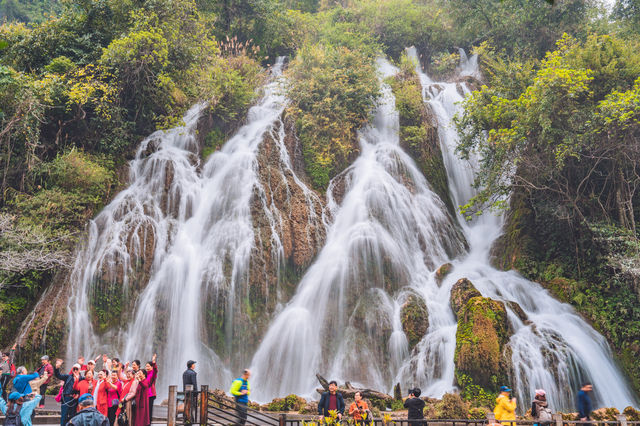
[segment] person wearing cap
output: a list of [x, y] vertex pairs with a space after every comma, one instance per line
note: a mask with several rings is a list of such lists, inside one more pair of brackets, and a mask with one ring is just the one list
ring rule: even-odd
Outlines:
[[516, 426], [515, 422], [504, 422], [510, 420], [515, 420], [516, 418], [515, 413], [516, 405], [516, 398], [510, 398], [510, 393], [512, 390], [506, 386], [501, 386], [499, 395], [496, 399], [496, 405], [494, 409], [495, 419], [500, 422], [504, 425], [511, 426]]
[[66, 425], [68, 420], [75, 414], [77, 406], [77, 400], [74, 395], [74, 385], [80, 378], [80, 374], [81, 364], [74, 364], [70, 374], [62, 374], [60, 370], [64, 360], [57, 359], [54, 368], [54, 374], [56, 378], [64, 382], [62, 390], [61, 409], [61, 415], [60, 422], [61, 426]]
[[70, 419], [67, 425], [76, 426], [110, 426], [108, 418], [99, 412], [94, 406], [93, 396], [89, 393], [84, 393], [78, 399], [79, 412]]
[[53, 368], [47, 355], [41, 356], [41, 367], [37, 371], [37, 372], [41, 378], [46, 376], [47, 378], [40, 386], [39, 392], [42, 397], [39, 407], [41, 408], [44, 407], [46, 391], [49, 384], [54, 373]]
[[420, 397], [421, 393], [421, 389], [417, 388], [409, 389], [409, 396], [405, 399], [404, 403], [404, 407], [408, 409], [408, 416], [409, 424], [414, 425], [423, 425], [424, 415], [423, 411], [425, 406], [425, 402]]
[[[8, 419], [15, 419], [15, 416], [19, 416], [22, 425], [27, 426], [32, 426], [32, 414], [41, 398], [41, 395], [35, 395], [31, 400], [26, 400], [25, 397], [32, 395], [27, 395], [16, 392], [12, 392], [8, 397], [8, 403], [1, 399], [0, 400], [0, 410], [6, 418], [4, 424], [12, 424], [7, 422]], [[17, 422], [12, 423], [17, 425]]]
[[18, 344], [14, 344], [8, 353], [3, 353], [0, 362], [0, 384], [2, 396], [2, 399], [6, 400], [8, 395], [7, 394], [7, 388], [12, 378], [12, 367], [15, 354], [15, 350]]
[[531, 414], [532, 418], [536, 421], [538, 425], [550, 425], [552, 418], [552, 412], [548, 407], [548, 403], [546, 399], [546, 392], [542, 389], [537, 389], [535, 392], [535, 396], [531, 408]]

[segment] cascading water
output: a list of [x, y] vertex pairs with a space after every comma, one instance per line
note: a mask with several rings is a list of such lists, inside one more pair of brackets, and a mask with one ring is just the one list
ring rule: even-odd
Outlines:
[[[490, 249], [492, 244], [501, 233], [502, 217], [489, 213], [485, 214], [469, 222], [459, 218], [471, 248], [468, 256], [453, 261], [454, 268], [443, 284], [444, 288], [450, 289], [455, 281], [463, 277], [470, 279], [483, 296], [501, 301], [518, 303], [529, 320], [524, 323], [507, 303], [508, 318], [514, 331], [510, 341], [514, 371], [513, 384], [519, 401], [527, 403], [532, 397], [536, 388], [545, 388], [552, 408], [560, 410], [574, 410], [575, 393], [583, 380], [593, 381], [595, 405], [614, 406], [620, 409], [636, 403], [636, 399], [623, 376], [615, 364], [605, 339], [575, 313], [571, 307], [556, 300], [538, 284], [525, 279], [513, 271], [499, 271], [490, 265]], [[472, 189], [474, 164], [460, 159], [455, 154], [458, 138], [451, 121], [464, 97], [459, 92], [468, 93], [468, 89], [464, 83], [434, 83], [418, 68], [422, 83], [424, 96], [436, 115], [441, 145], [453, 199], [457, 205], [465, 204], [474, 194]], [[478, 76], [477, 58], [461, 54], [461, 75]], [[526, 405], [521, 405], [520, 409], [526, 411]]]
[[[511, 272], [498, 271], [490, 266], [489, 249], [501, 231], [502, 217], [488, 213], [469, 222], [451, 216], [411, 158], [400, 148], [398, 116], [392, 91], [385, 83], [374, 123], [360, 133], [361, 155], [347, 170], [333, 180], [327, 192], [326, 216], [319, 209], [323, 202], [296, 176], [285, 143], [285, 127], [281, 119], [286, 102], [277, 80], [267, 85], [261, 102], [250, 110], [247, 124], [201, 167], [196, 129], [204, 105], [197, 105], [184, 116], [185, 126], [152, 135], [142, 143], [131, 166], [130, 184], [90, 223], [88, 240], [79, 252], [72, 275], [73, 295], [69, 308], [70, 328], [68, 357], [106, 352], [127, 359], [159, 353], [161, 373], [158, 389], [161, 394], [168, 384], [180, 383], [180, 373], [189, 357], [198, 361], [201, 383], [226, 388], [233, 370], [245, 365], [251, 358], [254, 371], [253, 397], [260, 401], [292, 393], [314, 396], [315, 372], [373, 388], [389, 390], [398, 381], [407, 386], [419, 385], [427, 396], [439, 396], [453, 389], [456, 319], [449, 305], [451, 287], [458, 278], [467, 277], [485, 297], [518, 303], [529, 319], [525, 322], [507, 307], [514, 334], [510, 341], [518, 400], [527, 402], [536, 386], [547, 389], [553, 409], [572, 408], [576, 384], [583, 378], [594, 382], [597, 403], [621, 408], [636, 401], [613, 362], [605, 340], [568, 307], [552, 298], [542, 287]], [[245, 307], [255, 296], [251, 272], [261, 246], [267, 249], [271, 269], [279, 276], [284, 254], [283, 233], [293, 214], [277, 207], [272, 194], [278, 190], [291, 198], [294, 191], [301, 195], [298, 202], [307, 205], [309, 229], [328, 226], [326, 243], [302, 278], [290, 303], [284, 291], [262, 297], [275, 297], [277, 313], [254, 355], [245, 335], [247, 328], [257, 329]], [[418, 68], [425, 100], [435, 113], [452, 199], [457, 206], [472, 198], [473, 164], [459, 160], [454, 153], [458, 137], [450, 122], [467, 87], [461, 83], [435, 83]], [[423, 338], [411, 349], [400, 319], [404, 308], [416, 299], [423, 303], [429, 319]], [[278, 179], [265, 178], [258, 156], [266, 134], [275, 144]], [[460, 75], [477, 76], [477, 59], [462, 54]], [[434, 270], [449, 260], [455, 267], [442, 284], [436, 282]], [[384, 60], [378, 64], [383, 78], [397, 71]], [[303, 232], [301, 237], [318, 242], [322, 238]], [[96, 306], [111, 310], [111, 317], [101, 315]], [[266, 322], [274, 310], [262, 313]], [[280, 61], [273, 72], [279, 74]]]
[[[455, 335], [455, 320], [431, 273], [441, 262], [464, 251], [464, 244], [443, 203], [431, 189], [412, 159], [399, 146], [399, 121], [394, 98], [389, 85], [383, 84], [381, 100], [373, 124], [360, 133], [361, 155], [340, 179], [345, 179], [345, 194], [339, 206], [332, 198], [332, 187], [328, 190], [329, 204], [335, 209], [325, 245], [314, 263], [301, 280], [296, 295], [272, 324], [253, 360], [255, 399], [265, 400], [277, 395], [292, 393], [312, 395], [315, 381], [314, 372], [329, 372], [331, 377], [338, 377], [379, 389], [387, 389], [395, 371], [405, 361], [409, 352], [408, 344], [400, 324], [400, 307], [411, 294], [424, 299], [430, 312], [438, 312], [431, 326], [434, 339], [446, 338], [451, 340], [451, 333], [445, 336], [441, 330], [449, 327]], [[435, 392], [452, 389], [453, 380], [453, 353], [443, 353], [441, 345], [429, 346], [425, 351], [443, 362], [437, 367], [425, 366], [423, 373]], [[383, 76], [391, 75], [396, 71], [386, 61], [379, 61]]]
[[[525, 323], [507, 305], [508, 317], [514, 331], [510, 344], [513, 351], [514, 383], [520, 401], [529, 401], [535, 388], [545, 388], [554, 409], [573, 409], [575, 392], [582, 379], [594, 381], [596, 403], [621, 408], [635, 402], [635, 398], [614, 363], [605, 340], [568, 306], [555, 300], [538, 284], [525, 280], [516, 273], [499, 271], [490, 265], [489, 250], [501, 231], [503, 217], [488, 213], [469, 222], [458, 218], [471, 250], [460, 257], [463, 245], [447, 215], [445, 206], [432, 191], [412, 161], [398, 145], [398, 118], [390, 88], [383, 84], [383, 96], [373, 125], [361, 133], [361, 155], [346, 172], [346, 192], [340, 204], [332, 199], [332, 183], [328, 192], [332, 221], [323, 250], [303, 278], [293, 299], [273, 322], [253, 360], [255, 397], [260, 401], [293, 393], [314, 396], [315, 372], [325, 372], [332, 378], [351, 381], [373, 388], [390, 390], [397, 381], [409, 386], [420, 385], [426, 395], [438, 397], [454, 388], [454, 363], [456, 321], [449, 304], [451, 288], [459, 278], [468, 277], [485, 297], [519, 304], [529, 319]], [[418, 68], [424, 96], [437, 117], [438, 131], [452, 197], [456, 205], [465, 204], [473, 195], [474, 161], [461, 161], [455, 154], [457, 135], [451, 121], [467, 88], [463, 83], [434, 82]], [[413, 294], [425, 301], [429, 317], [429, 326], [423, 338], [410, 353], [400, 321], [400, 308]], [[478, 76], [477, 58], [461, 54], [460, 76]], [[455, 267], [440, 286], [434, 278], [434, 269], [448, 259]], [[381, 71], [386, 77], [393, 73], [389, 65], [381, 62]]]
[[[232, 368], [238, 368], [250, 354], [242, 351], [248, 345], [240, 339], [244, 326], [234, 323], [249, 296], [249, 275], [257, 239], [254, 227], [255, 215], [264, 218], [270, 231], [268, 236], [273, 269], [277, 271], [282, 263], [282, 246], [279, 235], [284, 218], [273, 202], [268, 202], [257, 172], [259, 147], [267, 135], [273, 140], [279, 153], [280, 170], [303, 194], [303, 202], [309, 204], [309, 221], [322, 222], [322, 218], [313, 216], [320, 199], [295, 176], [284, 142], [284, 128], [281, 117], [286, 104], [280, 78], [265, 86], [265, 94], [260, 102], [249, 110], [247, 124], [200, 168], [196, 135], [197, 122], [204, 105], [193, 107], [184, 118], [185, 126], [165, 132], [157, 132], [142, 143], [131, 166], [131, 185], [114, 199], [91, 224], [86, 246], [79, 253], [72, 277], [74, 283], [73, 302], [69, 309], [71, 326], [68, 350], [69, 355], [105, 353], [120, 355], [121, 359], [132, 359], [158, 352], [161, 372], [159, 392], [165, 391], [168, 384], [179, 383], [187, 359], [198, 361], [201, 383], [224, 387], [229, 383]], [[113, 304], [122, 299], [132, 301], [132, 315], [122, 319], [121, 331], [98, 333], [91, 324], [97, 313], [90, 308], [94, 295], [104, 294], [119, 283], [123, 286], [114, 293]], [[134, 284], [146, 282], [138, 271], [135, 279], [129, 279], [127, 273], [141, 270], [148, 275], [148, 284], [142, 289]], [[213, 331], [205, 323], [221, 313], [221, 325]], [[224, 359], [208, 343], [216, 339], [226, 350]], [[280, 58], [272, 72], [276, 76], [280, 75], [283, 62]], [[152, 263], [136, 269], [137, 264], [150, 259]]]

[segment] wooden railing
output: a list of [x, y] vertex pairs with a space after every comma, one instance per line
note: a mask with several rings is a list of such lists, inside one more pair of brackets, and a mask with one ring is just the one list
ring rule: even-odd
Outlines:
[[[239, 424], [239, 413], [234, 402], [229, 399], [223, 398], [209, 391], [208, 386], [202, 386], [200, 391], [193, 390], [189, 384], [183, 392], [177, 392], [177, 386], [169, 386], [167, 426], [186, 425], [228, 425]], [[489, 413], [486, 419], [432, 419], [418, 420], [374, 418], [368, 423], [363, 421], [347, 423], [346, 421], [339, 424], [383, 426], [499, 426], [501, 422], [496, 421], [493, 413]], [[246, 426], [300, 426], [312, 424], [322, 425], [318, 416], [311, 416], [289, 415], [285, 413], [277, 414], [269, 414], [247, 407], [246, 420]], [[628, 421], [626, 415], [618, 415], [615, 421], [578, 421], [564, 420], [560, 412], [552, 415], [552, 421], [543, 422], [528, 420], [504, 421], [502, 426], [583, 426], [640, 426], [640, 421]]]

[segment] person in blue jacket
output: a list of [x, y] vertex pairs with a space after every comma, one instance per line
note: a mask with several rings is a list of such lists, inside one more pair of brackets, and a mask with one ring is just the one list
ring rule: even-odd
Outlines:
[[37, 406], [42, 397], [38, 395], [27, 401], [25, 400], [25, 396], [29, 396], [16, 392], [12, 392], [9, 396], [8, 403], [1, 399], [0, 400], [0, 410], [7, 418], [16, 411], [18, 411], [21, 422], [23, 426], [32, 426], [32, 421], [31, 417], [33, 412]]
[[17, 368], [17, 374], [13, 381], [13, 387], [14, 391], [24, 395], [28, 395], [32, 393], [32, 389], [29, 383], [31, 381], [40, 378], [39, 374], [36, 372], [32, 374], [27, 374], [27, 370], [25, 366], [21, 366]]
[[329, 384], [329, 391], [322, 394], [320, 401], [318, 405], [318, 415], [325, 417], [329, 417], [330, 415], [329, 411], [336, 410], [338, 420], [340, 420], [344, 414], [345, 405], [344, 400], [342, 394], [337, 392], [338, 387], [337, 382], [332, 380]]
[[585, 382], [578, 393], [578, 404], [579, 420], [582, 421], [587, 422], [591, 420], [590, 416], [592, 409], [592, 403], [589, 394], [593, 389], [593, 385], [589, 382]]

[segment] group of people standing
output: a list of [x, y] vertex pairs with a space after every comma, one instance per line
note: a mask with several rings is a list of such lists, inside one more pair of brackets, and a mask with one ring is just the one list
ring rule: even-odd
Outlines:
[[103, 368], [96, 371], [96, 363], [99, 357], [84, 364], [84, 358], [80, 357], [77, 363], [73, 365], [68, 374], [61, 372], [62, 360], [57, 360], [54, 370], [54, 376], [63, 382], [59, 397], [61, 404], [61, 425], [70, 424], [79, 424], [78, 419], [74, 420], [76, 413], [86, 417], [90, 414], [95, 416], [100, 415], [106, 418], [107, 424], [112, 426], [121, 423], [127, 423], [132, 426], [147, 426], [151, 424], [153, 413], [153, 405], [156, 398], [155, 384], [158, 376], [157, 359], [155, 353], [151, 360], [142, 365], [140, 360], [124, 363], [117, 358], [110, 359], [106, 354], [102, 356]]
[[[494, 410], [495, 419], [504, 425], [511, 426], [515, 426], [516, 416], [515, 412], [517, 405], [516, 398], [509, 396], [512, 390], [506, 386], [500, 387], [500, 393], [497, 398]], [[534, 425], [546, 426], [552, 424], [552, 412], [548, 405], [545, 389], [537, 389], [531, 405], [531, 416], [536, 423]], [[591, 419], [592, 403], [589, 393], [593, 390], [593, 385], [589, 382], [585, 382], [578, 393], [577, 398], [578, 417], [581, 422], [589, 422]]]
[[[24, 366], [15, 367], [13, 363], [15, 346], [7, 353], [3, 353], [0, 364], [1, 376], [2, 398], [0, 409], [6, 416], [15, 415], [21, 419], [15, 423], [30, 426], [36, 405], [44, 408], [46, 389], [51, 385], [54, 378], [60, 380], [60, 389], [56, 398], [61, 407], [60, 426], [93, 424], [104, 426], [125, 425], [136, 426], [150, 426], [153, 414], [153, 407], [156, 396], [155, 384], [158, 374], [155, 353], [150, 361], [143, 365], [140, 360], [124, 363], [117, 358], [110, 358], [106, 355], [85, 361], [84, 357], [80, 357], [67, 373], [62, 370], [63, 360], [59, 359], [52, 366], [47, 355], [41, 356], [41, 366], [30, 375]], [[96, 369], [96, 363], [102, 358], [102, 369]]]

